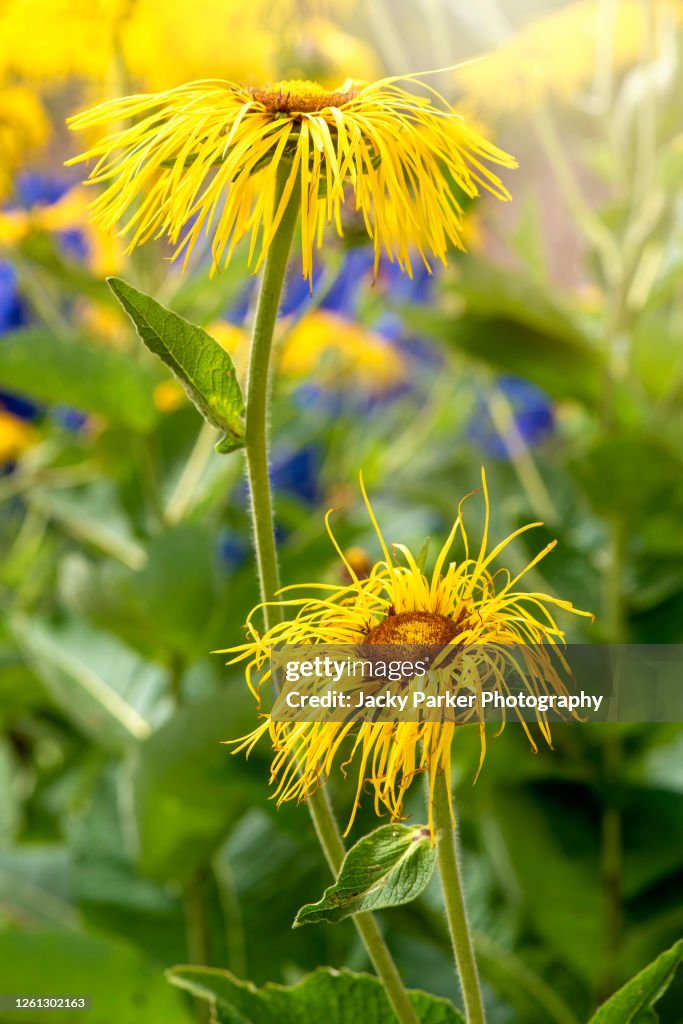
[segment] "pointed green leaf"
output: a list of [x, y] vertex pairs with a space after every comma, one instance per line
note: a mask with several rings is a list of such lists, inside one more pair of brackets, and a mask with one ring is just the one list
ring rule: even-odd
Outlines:
[[655, 1003], [665, 992], [671, 983], [683, 956], [683, 939], [681, 939], [628, 982], [605, 1002], [591, 1019], [589, 1024], [648, 1024], [659, 1020], [653, 1008]]
[[108, 284], [125, 311], [130, 316], [143, 343], [168, 366], [183, 384], [190, 399], [207, 421], [226, 432], [215, 448], [225, 454], [244, 445], [244, 401], [231, 358], [207, 332], [164, 307], [150, 297], [118, 278], [108, 278]]
[[419, 826], [387, 825], [379, 828], [363, 838], [349, 850], [343, 862], [337, 881], [325, 891], [319, 902], [303, 906], [295, 918], [294, 927], [322, 921], [337, 922], [359, 912], [402, 905], [415, 899], [426, 887], [434, 869], [436, 852], [431, 843], [429, 829]]
[[[289, 987], [269, 983], [259, 990], [250, 982], [241, 981], [226, 971], [209, 968], [178, 966], [166, 972], [170, 982], [211, 1003], [213, 1024], [318, 1024], [323, 1020], [328, 1024], [357, 1024], [361, 1021], [373, 1024], [395, 1024], [396, 1018], [379, 979], [367, 975], [322, 968], [307, 976], [299, 984]], [[407, 993], [421, 1024], [464, 1024], [464, 1018], [447, 1000], [414, 990]]]

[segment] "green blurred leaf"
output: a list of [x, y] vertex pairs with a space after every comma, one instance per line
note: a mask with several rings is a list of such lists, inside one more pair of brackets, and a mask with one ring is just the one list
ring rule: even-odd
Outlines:
[[[683, 863], [683, 795], [664, 788], [623, 786], [620, 803], [624, 824], [624, 847], [629, 853], [625, 860], [623, 883], [624, 894], [628, 899], [639, 894], [668, 875], [675, 876]], [[666, 835], [667, 842], [653, 844], [652, 837], [658, 835]]]
[[40, 620], [17, 616], [11, 621], [14, 634], [28, 661], [52, 698], [69, 720], [99, 745], [108, 749], [122, 750], [132, 741], [140, 741], [149, 735], [152, 729], [152, 715], [164, 690], [165, 678], [163, 670], [146, 662], [114, 638], [79, 623], [67, 624], [58, 628]]
[[464, 300], [468, 314], [489, 317], [503, 317], [531, 327], [550, 338], [562, 339], [583, 346], [587, 344], [584, 333], [572, 306], [561, 298], [527, 276], [505, 267], [497, 267], [486, 261], [471, 257], [458, 264], [458, 273], [453, 285], [454, 291]]
[[406, 319], [416, 330], [425, 332], [441, 342], [450, 343], [472, 359], [500, 371], [511, 373], [532, 381], [555, 398], [573, 398], [592, 406], [600, 399], [602, 385], [602, 357], [583, 333], [569, 308], [557, 302], [542, 289], [508, 270], [499, 270], [469, 259], [458, 265], [459, 276], [451, 282], [448, 297], [464, 306], [456, 314], [436, 307], [405, 310]]
[[117, 489], [111, 480], [104, 478], [91, 484], [75, 488], [48, 488], [35, 487], [27, 495], [27, 501], [34, 510], [58, 523], [64, 532], [80, 542], [91, 546], [133, 569], [141, 569], [146, 563], [146, 551], [134, 538], [132, 524], [122, 508]]
[[648, 1024], [656, 1022], [660, 1019], [653, 1008], [658, 999], [665, 993], [672, 981], [683, 956], [683, 938], [633, 978], [601, 1006], [588, 1024]]
[[109, 286], [133, 322], [143, 343], [168, 366], [183, 384], [191, 400], [207, 421], [225, 431], [225, 436], [216, 447], [218, 451], [225, 453], [244, 446], [244, 403], [231, 358], [201, 327], [192, 324], [118, 278], [108, 278]]
[[293, 927], [322, 921], [337, 922], [359, 912], [402, 905], [415, 899], [426, 887], [434, 870], [436, 851], [431, 842], [429, 829], [419, 826], [385, 825], [360, 839], [346, 854], [336, 882], [325, 890], [322, 898], [316, 904], [307, 904], [298, 911]]
[[260, 776], [256, 761], [246, 765], [221, 742], [242, 735], [254, 726], [253, 707], [245, 705], [243, 715], [234, 691], [221, 693], [179, 710], [138, 748], [132, 779], [142, 871], [155, 877], [166, 878], [185, 877], [207, 860], [225, 837], [229, 828], [250, 805], [266, 796], [267, 770]]
[[499, 946], [482, 933], [477, 933], [474, 938], [477, 960], [483, 980], [489, 983], [510, 1004], [515, 1008], [523, 1024], [579, 1024], [579, 1019], [559, 995], [554, 985], [549, 984], [526, 963], [512, 952]]
[[564, 799], [557, 797], [557, 785], [546, 798], [541, 785], [518, 790], [502, 785], [493, 794], [496, 823], [502, 832], [506, 856], [517, 880], [523, 898], [525, 913], [548, 946], [553, 949], [582, 977], [592, 983], [600, 966], [603, 945], [600, 930], [601, 896], [597, 845], [592, 824], [576, 800], [570, 803], [570, 795], [574, 787], [566, 787]]
[[74, 929], [78, 928], [78, 916], [72, 900], [70, 879], [71, 873], [71, 863], [68, 850], [60, 844], [24, 844], [0, 851], [0, 908], [15, 922], [34, 927], [38, 925]]
[[144, 553], [144, 568], [137, 572], [110, 563], [96, 564], [78, 554], [71, 554], [61, 564], [60, 589], [71, 608], [121, 636], [125, 641], [152, 658], [169, 660], [168, 653], [196, 657], [207, 652], [213, 642], [209, 636], [215, 613], [219, 612], [216, 572], [215, 541], [210, 532], [192, 524], [183, 524], [154, 537]]
[[[133, 948], [105, 939], [61, 932], [13, 932], [0, 933], [0, 991], [14, 994], [87, 995], [92, 997], [92, 1010], [30, 1010], [31, 1024], [53, 1024], [56, 1018], [68, 1024], [81, 1024], [85, 1020], [90, 1024], [149, 1024], [154, 1021], [169, 1024], [192, 1024], [193, 1018], [182, 998], [167, 985], [160, 970]], [[17, 1012], [0, 1012], [0, 1022], [15, 1024]]]
[[15, 837], [18, 830], [21, 818], [21, 809], [18, 788], [14, 775], [16, 769], [14, 753], [10, 745], [4, 737], [0, 735], [0, 848]]
[[139, 432], [151, 431], [160, 415], [153, 402], [153, 379], [146, 370], [132, 362], [129, 356], [106, 347], [90, 344], [75, 338], [71, 339], [36, 329], [26, 329], [3, 336], [0, 352], [0, 386], [35, 400], [70, 406], [84, 412], [97, 414]]
[[[396, 1019], [379, 979], [367, 975], [321, 968], [290, 988], [270, 983], [259, 990], [249, 982], [242, 981], [225, 971], [179, 966], [166, 972], [170, 982], [211, 1003], [216, 1024], [301, 1024], [319, 1024], [322, 1019], [328, 1024], [356, 1024], [360, 1021], [375, 1024], [395, 1024]], [[408, 994], [422, 1024], [464, 1024], [464, 1017], [446, 1000], [413, 989]]]
[[136, 868], [130, 837], [134, 830], [129, 803], [126, 799], [125, 781], [120, 772], [111, 769], [102, 776], [84, 813], [69, 827], [68, 840], [73, 862], [72, 881], [73, 898], [85, 923], [90, 929], [119, 936], [144, 949], [154, 950], [156, 956], [169, 964], [186, 956], [184, 921], [179, 894], [140, 875]]
[[639, 520], [669, 492], [673, 481], [679, 482], [683, 473], [683, 464], [678, 454], [661, 440], [637, 436], [608, 438], [600, 441], [572, 460], [569, 466], [598, 514]]

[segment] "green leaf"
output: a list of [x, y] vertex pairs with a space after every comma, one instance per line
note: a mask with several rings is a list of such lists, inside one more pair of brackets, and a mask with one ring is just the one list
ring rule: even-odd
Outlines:
[[579, 325], [570, 307], [556, 300], [544, 289], [507, 269], [498, 270], [471, 257], [458, 265], [458, 279], [445, 281], [449, 298], [462, 307], [460, 316], [454, 316], [452, 311], [435, 308], [406, 309], [403, 314], [410, 325], [444, 343], [453, 345], [471, 359], [495, 370], [514, 374], [529, 380], [559, 399], [572, 398], [592, 406], [600, 400], [603, 374], [603, 358]]
[[[246, 699], [246, 688], [240, 687], [191, 704], [175, 713], [139, 747], [132, 773], [134, 808], [137, 824], [140, 864], [144, 873], [163, 880], [185, 877], [207, 861], [223, 840], [229, 829], [247, 808], [265, 795], [267, 772], [259, 777], [258, 762], [253, 760], [247, 765], [221, 742], [248, 732], [254, 723], [253, 709]], [[246, 700], [240, 705], [242, 693]]]
[[683, 470], [683, 464], [677, 452], [658, 438], [637, 436], [609, 438], [598, 442], [573, 460], [570, 467], [598, 514], [625, 516], [638, 522], [653, 509], [658, 509], [660, 499], [671, 495], [672, 481], [680, 481]]
[[73, 623], [57, 628], [44, 621], [17, 616], [11, 621], [14, 634], [29, 664], [41, 680], [50, 696], [72, 722], [99, 745], [111, 750], [121, 751], [130, 743], [144, 739], [152, 730], [150, 716], [162, 695], [165, 683], [164, 671], [144, 660], [111, 636], [88, 628], [81, 623]]
[[658, 1020], [657, 1015], [653, 1008], [658, 999], [665, 993], [672, 981], [683, 956], [683, 939], [681, 939], [622, 987], [601, 1006], [588, 1024], [649, 1024]]
[[125, 783], [116, 771], [109, 769], [101, 775], [84, 812], [68, 829], [68, 840], [72, 858], [71, 891], [73, 902], [77, 905], [82, 926], [91, 932], [120, 937], [143, 949], [153, 950], [156, 958], [169, 965], [186, 957], [185, 932], [180, 894], [141, 875], [136, 869], [133, 845], [125, 832], [128, 822], [128, 811], [125, 805]]
[[[492, 798], [495, 815], [495, 826], [500, 830], [507, 858], [518, 885], [522, 905], [529, 919], [547, 947], [555, 952], [581, 977], [593, 985], [601, 961], [600, 914], [600, 891], [597, 844], [587, 810], [582, 816], [576, 809], [571, 817], [540, 787], [514, 787], [500, 784]], [[567, 857], [563, 851], [572, 849], [572, 857]]]
[[225, 431], [225, 436], [216, 446], [218, 451], [226, 453], [244, 446], [244, 402], [232, 361], [223, 348], [200, 327], [192, 324], [119, 278], [108, 278], [108, 284], [124, 309], [133, 322], [143, 343], [168, 366], [183, 384], [192, 402], [208, 422]]
[[153, 401], [154, 380], [147, 371], [133, 363], [128, 356], [108, 348], [38, 330], [28, 329], [3, 336], [0, 352], [0, 386], [36, 400], [71, 406], [83, 412], [97, 414], [138, 432], [149, 432], [160, 417]]
[[39, 925], [55, 928], [76, 930], [78, 926], [78, 916], [72, 900], [71, 887], [71, 875], [72, 867], [67, 849], [62, 845], [32, 843], [14, 846], [0, 851], [0, 911], [6, 912], [11, 920], [35, 927]]
[[[269, 983], [261, 989], [236, 978], [228, 972], [215, 969], [179, 966], [167, 971], [167, 976], [172, 983], [209, 1002], [212, 1007], [214, 1024], [300, 1024], [319, 1024], [323, 1020], [329, 1024], [395, 1024], [396, 1019], [379, 979], [367, 975], [322, 968], [309, 975], [291, 988]], [[407, 994], [422, 1024], [464, 1024], [464, 1018], [447, 1000], [413, 989]]]
[[145, 552], [145, 566], [139, 571], [109, 563], [94, 563], [75, 553], [63, 560], [60, 575], [60, 589], [72, 609], [101, 625], [150, 658], [167, 656], [168, 652], [196, 659], [218, 644], [218, 638], [211, 635], [211, 627], [221, 612], [216, 574], [215, 540], [206, 529], [193, 524], [184, 523], [152, 538]]
[[476, 956], [483, 980], [494, 987], [504, 1002], [515, 1009], [520, 1020], [527, 1024], [579, 1024], [579, 1019], [573, 1010], [569, 1008], [557, 990], [557, 985], [549, 983], [518, 956], [494, 942], [484, 933], [475, 933], [474, 939]]
[[[16, 781], [17, 765], [15, 759], [15, 754], [10, 741], [4, 736], [0, 735], [0, 845], [4, 846], [9, 841], [15, 838], [19, 830], [21, 822], [21, 809], [19, 788]], [[2, 674], [2, 667], [0, 662], [0, 674]]]
[[[29, 1010], [31, 1024], [53, 1024], [57, 1018], [61, 1024], [113, 1024], [149, 1024], [154, 1021], [169, 1024], [192, 1024], [193, 1018], [181, 997], [166, 984], [159, 968], [147, 961], [139, 951], [122, 943], [66, 932], [30, 932], [8, 931], [0, 935], [0, 993], [70, 996], [86, 995], [92, 998], [92, 1010]], [[17, 1011], [0, 1012], [1, 1024], [16, 1024]]]
[[421, 826], [385, 825], [365, 836], [349, 850], [344, 859], [337, 881], [325, 891], [319, 902], [303, 906], [296, 916], [294, 927], [323, 921], [337, 922], [360, 912], [402, 905], [415, 899], [427, 886], [434, 869], [436, 852], [431, 843], [429, 829]]

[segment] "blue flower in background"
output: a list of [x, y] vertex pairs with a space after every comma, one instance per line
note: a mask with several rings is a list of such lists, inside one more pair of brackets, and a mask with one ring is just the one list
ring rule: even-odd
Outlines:
[[244, 533], [226, 529], [221, 532], [218, 541], [218, 559], [220, 564], [229, 571], [235, 571], [241, 568], [248, 560], [250, 553], [250, 545]]
[[[26, 210], [30, 210], [36, 207], [54, 205], [66, 195], [74, 185], [74, 181], [64, 177], [34, 172], [24, 172], [17, 177], [16, 186], [18, 206]], [[85, 262], [90, 254], [86, 235], [79, 227], [75, 226], [54, 233], [63, 254], [77, 262]]]
[[67, 406], [59, 406], [52, 408], [52, 418], [66, 430], [72, 432], [78, 432], [83, 428], [87, 421], [87, 416], [80, 412]]
[[374, 254], [371, 248], [367, 247], [353, 248], [347, 252], [342, 266], [334, 281], [321, 302], [321, 308], [343, 315], [352, 317], [357, 313], [360, 295], [363, 285], [368, 285], [372, 283], [372, 274], [374, 263]]
[[75, 262], [85, 263], [90, 253], [88, 243], [84, 233], [79, 228], [71, 228], [57, 233], [58, 240], [63, 254], [67, 256]]
[[384, 261], [380, 266], [378, 282], [383, 289], [390, 294], [391, 298], [397, 303], [423, 305], [430, 301], [433, 292], [434, 274], [429, 272], [421, 261], [414, 266], [412, 279], [402, 271], [398, 264]]
[[0, 262], [0, 334], [6, 333], [22, 326], [27, 321], [27, 311], [19, 291], [17, 276], [13, 267], [8, 263]]
[[[9, 333], [24, 326], [28, 321], [28, 313], [20, 293], [16, 272], [12, 266], [4, 262], [0, 262], [0, 345], [2, 341], [2, 335]], [[4, 391], [0, 391], [0, 407], [18, 418], [25, 420], [31, 420], [35, 418], [39, 411], [38, 407], [28, 400]]]
[[73, 185], [72, 181], [61, 177], [34, 172], [25, 172], [17, 176], [16, 183], [16, 190], [19, 203], [22, 207], [29, 209], [37, 205], [51, 205], [55, 203], [65, 195]]
[[[527, 447], [534, 448], [546, 440], [554, 433], [555, 423], [553, 407], [549, 398], [540, 388], [528, 381], [511, 375], [503, 375], [497, 379], [496, 384], [509, 406], [517, 433]], [[509, 459], [516, 442], [514, 435], [502, 438], [493, 421], [489, 406], [484, 397], [480, 397], [467, 428], [467, 439], [478, 445], [491, 457], [503, 460]]]
[[[274, 493], [296, 498], [308, 505], [316, 505], [321, 497], [319, 482], [319, 474], [322, 458], [321, 448], [315, 444], [305, 444], [298, 448], [286, 448], [275, 452], [271, 460], [269, 475], [272, 488]], [[237, 493], [237, 502], [245, 506], [248, 499], [248, 487], [245, 479], [240, 484]]]
[[306, 504], [314, 507], [321, 498], [318, 478], [321, 458], [320, 448], [316, 445], [308, 444], [296, 449], [288, 449], [275, 454], [271, 465], [270, 474], [271, 483], [274, 491], [294, 497]]

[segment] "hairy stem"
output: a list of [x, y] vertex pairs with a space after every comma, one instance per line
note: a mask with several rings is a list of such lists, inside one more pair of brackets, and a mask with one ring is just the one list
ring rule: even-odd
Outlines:
[[478, 973], [468, 921], [456, 842], [456, 833], [451, 816], [447, 775], [442, 772], [434, 779], [434, 794], [433, 817], [436, 832], [437, 858], [446, 913], [455, 962], [460, 980], [467, 1024], [485, 1024], [485, 1016]]

